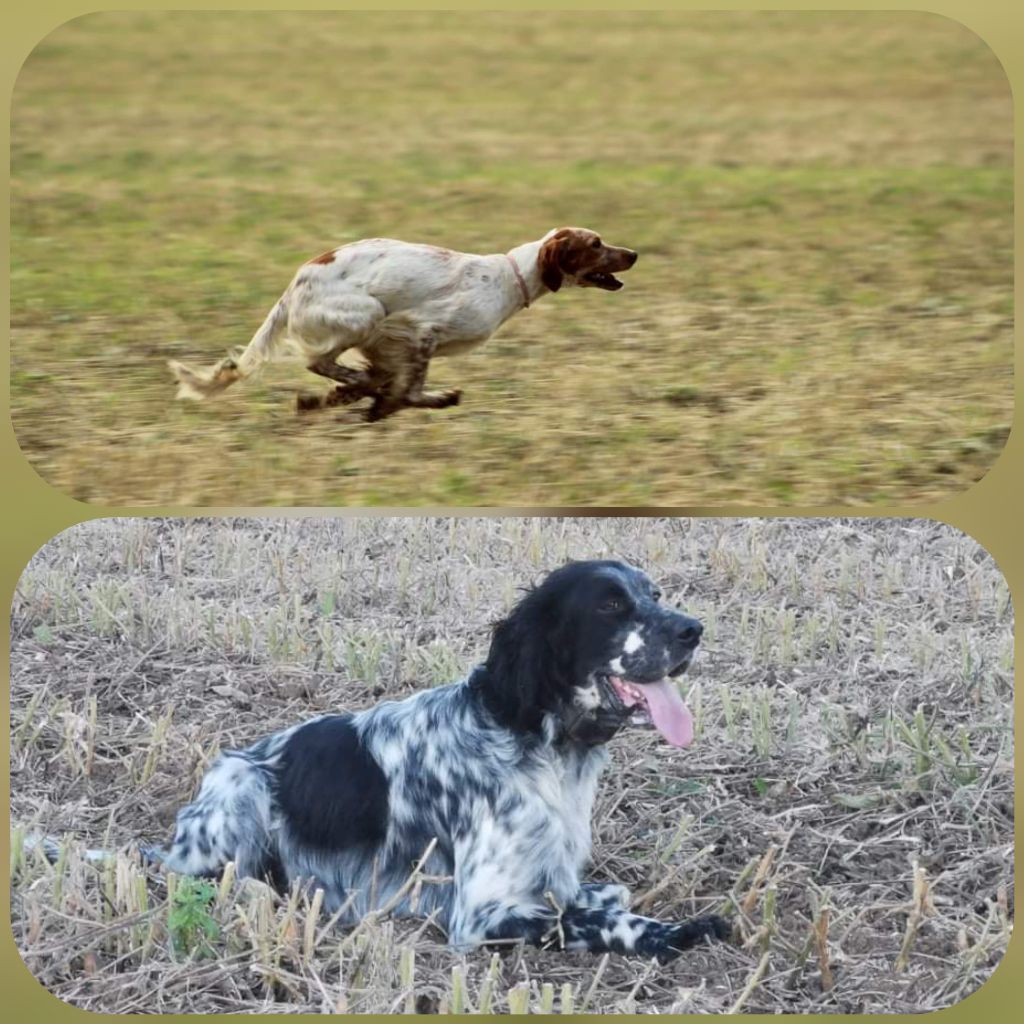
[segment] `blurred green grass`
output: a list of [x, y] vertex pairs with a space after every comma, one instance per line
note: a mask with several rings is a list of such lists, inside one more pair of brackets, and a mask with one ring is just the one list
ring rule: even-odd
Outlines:
[[[120, 504], [666, 504], [930, 501], [961, 489], [982, 475], [1001, 449], [1012, 415], [1012, 106], [1005, 76], [984, 44], [952, 21], [919, 14], [575, 14], [400, 13], [94, 14], [61, 27], [31, 54], [17, 83], [12, 114], [12, 414], [21, 446], [42, 477], [81, 500]], [[408, 413], [367, 429], [292, 414], [291, 390], [317, 386], [300, 365], [282, 364], [202, 408], [174, 404], [166, 357], [208, 362], [249, 338], [300, 262], [328, 245], [384, 234], [484, 252], [503, 250], [563, 223], [582, 223], [642, 252], [622, 294], [560, 293], [517, 317], [476, 353], [435, 363], [432, 379], [465, 388], [464, 405], [445, 414]]]

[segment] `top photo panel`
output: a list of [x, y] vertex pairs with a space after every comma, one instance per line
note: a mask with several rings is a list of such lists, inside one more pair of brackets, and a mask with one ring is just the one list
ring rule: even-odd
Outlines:
[[441, 13], [136, 13], [86, 15], [55, 30], [29, 55], [15, 86], [12, 110], [12, 420], [23, 453], [42, 479], [75, 499], [111, 506], [785, 506], [931, 504], [969, 489], [1001, 454], [1013, 419], [1012, 101], [1006, 75], [987, 44], [955, 21], [920, 13]]

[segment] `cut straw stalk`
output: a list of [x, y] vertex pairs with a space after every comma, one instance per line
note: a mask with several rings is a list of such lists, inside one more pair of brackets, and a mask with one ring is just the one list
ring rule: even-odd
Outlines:
[[316, 949], [316, 930], [324, 898], [324, 892], [323, 888], [317, 888], [307, 911], [304, 925], [303, 948], [303, 959], [307, 965], [311, 962]]
[[740, 995], [727, 1012], [731, 1014], [739, 1013], [761, 981], [767, 969], [771, 956], [770, 951], [766, 951], [759, 962]]
[[821, 977], [821, 987], [824, 992], [831, 991], [834, 986], [828, 942], [828, 936], [830, 921], [830, 909], [826, 907], [821, 910], [813, 926], [814, 939], [818, 958]]
[[574, 1004], [575, 998], [574, 993], [574, 989], [571, 983], [567, 982], [562, 984], [560, 999], [560, 1010], [563, 1015], [574, 1013]]
[[507, 996], [508, 1005], [510, 1014], [520, 1015], [529, 1013], [529, 1002], [530, 992], [529, 987], [526, 983], [520, 982], [508, 991]]
[[554, 985], [550, 982], [543, 982], [541, 988], [539, 1008], [539, 1012], [543, 1014], [552, 1014], [554, 1011], [554, 1000], [555, 992]]
[[607, 967], [610, 959], [610, 955], [606, 953], [601, 959], [595, 972], [594, 976], [579, 1008], [578, 1012], [582, 1014], [586, 1012], [598, 988], [601, 978]]
[[138, 782], [139, 787], [145, 786], [153, 776], [162, 751], [166, 736], [170, 727], [173, 715], [173, 708], [169, 707], [164, 714], [159, 718], [154, 727], [148, 751]]
[[894, 971], [899, 972], [906, 970], [917, 934], [923, 919], [933, 911], [929, 883], [923, 866], [915, 859], [913, 866], [912, 896], [902, 944], [894, 965]]
[[464, 964], [454, 964], [451, 969], [451, 1012], [457, 1014], [471, 1012], [471, 1008], [468, 1003], [467, 996]]
[[416, 1014], [415, 979], [415, 948], [412, 943], [408, 943], [402, 947], [400, 956], [399, 973], [400, 982], [404, 994], [403, 999], [403, 1012], [407, 1014]]
[[478, 1001], [478, 1012], [483, 1015], [491, 1012], [494, 993], [500, 966], [500, 957], [499, 953], [494, 953], [491, 958], [486, 975], [482, 984]]
[[766, 851], [759, 862], [748, 891], [741, 905], [742, 912], [749, 916], [753, 910], [756, 904], [760, 889], [770, 870], [778, 848], [773, 843]]
[[680, 877], [690, 874], [695, 867], [715, 850], [715, 846], [711, 844], [703, 847], [690, 857], [666, 871], [657, 883], [633, 901], [632, 909], [637, 912], [642, 912], [651, 905], [658, 896], [677, 882]]

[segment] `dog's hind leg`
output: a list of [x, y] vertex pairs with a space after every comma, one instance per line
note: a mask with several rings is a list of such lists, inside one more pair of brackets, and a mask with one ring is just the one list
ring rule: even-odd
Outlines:
[[351, 405], [372, 394], [360, 387], [339, 385], [332, 390], [324, 394], [299, 393], [296, 397], [296, 410], [301, 413], [339, 406]]
[[363, 398], [375, 396], [378, 392], [379, 386], [367, 369], [359, 369], [339, 364], [332, 354], [320, 357], [306, 367], [312, 372], [336, 382], [338, 386], [325, 395], [298, 394], [296, 401], [296, 409], [301, 412], [309, 411], [341, 405], [353, 404]]
[[369, 392], [374, 386], [374, 381], [367, 368], [354, 368], [338, 363], [334, 354], [321, 357], [309, 364], [307, 368], [314, 373], [334, 381], [343, 386], [355, 389], [363, 389]]
[[196, 799], [178, 813], [174, 838], [169, 848], [160, 857], [166, 869], [181, 874], [210, 877], [219, 875], [227, 861], [235, 861], [239, 876], [273, 876], [279, 874], [272, 849], [270, 811], [271, 799], [268, 783], [259, 768], [244, 753], [228, 752], [221, 755], [205, 776]]

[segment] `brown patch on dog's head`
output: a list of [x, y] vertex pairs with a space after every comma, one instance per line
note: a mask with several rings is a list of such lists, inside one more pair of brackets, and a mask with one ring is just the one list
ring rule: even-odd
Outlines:
[[573, 283], [582, 287], [596, 287], [612, 291], [620, 290], [622, 283], [613, 276], [633, 266], [637, 258], [637, 252], [625, 248], [606, 245], [596, 232], [585, 228], [563, 227], [549, 234], [542, 245], [538, 257], [538, 269], [544, 286], [553, 292], [559, 290], [565, 277], [571, 278]]
[[307, 261], [310, 264], [319, 264], [324, 265], [332, 263], [335, 258], [335, 254], [334, 250], [329, 250]]
[[556, 292], [560, 289], [563, 277], [562, 262], [562, 255], [567, 235], [573, 229], [563, 228], [556, 231], [542, 244], [538, 257], [538, 267], [542, 282], [550, 291]]

